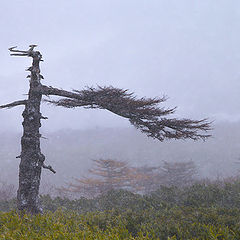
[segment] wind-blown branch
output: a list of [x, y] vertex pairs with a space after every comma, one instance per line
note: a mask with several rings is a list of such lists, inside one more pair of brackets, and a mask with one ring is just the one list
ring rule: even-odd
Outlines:
[[129, 119], [138, 116], [142, 118], [149, 119], [155, 119], [154, 117], [167, 115], [175, 112], [175, 108], [169, 109], [160, 108], [155, 105], [166, 101], [166, 97], [160, 98], [146, 98], [136, 99], [133, 93], [130, 93], [126, 90], [110, 87], [87, 88], [87, 89], [79, 91], [75, 90], [72, 92], [67, 91], [42, 85], [42, 94], [49, 95], [54, 95], [58, 96], [67, 97], [67, 99], [61, 99], [57, 101], [45, 100], [47, 102], [52, 103], [58, 106], [61, 106], [69, 108], [79, 107], [92, 108], [105, 109], [110, 111], [116, 114]]
[[58, 96], [71, 98], [75, 98], [80, 100], [82, 99], [80, 95], [74, 92], [66, 91], [61, 89], [55, 88], [54, 88], [51, 86], [47, 87], [49, 86], [41, 85], [40, 89], [39, 90], [42, 94], [47, 96], [52, 95]]
[[10, 108], [21, 105], [26, 105], [27, 101], [28, 100], [18, 100], [20, 101], [16, 101], [5, 105], [1, 105], [0, 108], [1, 109], [6, 108]]
[[94, 108], [102, 109], [106, 109], [122, 117], [129, 119], [130, 123], [148, 136], [162, 141], [165, 139], [185, 139], [189, 138], [194, 140], [203, 139], [211, 136], [205, 132], [210, 131], [210, 122], [206, 119], [199, 120], [168, 118], [166, 116], [174, 113], [176, 108], [165, 109], [158, 105], [166, 101], [166, 97], [160, 98], [143, 98], [137, 99], [134, 94], [126, 90], [110, 87], [87, 88], [87, 89], [79, 91], [75, 90], [71, 92], [50, 87], [42, 86], [43, 95], [55, 95], [64, 97], [68, 97], [65, 99], [61, 99], [56, 101], [52, 100], [44, 100], [57, 106], [62, 106], [67, 108], [82, 107], [96, 109]]

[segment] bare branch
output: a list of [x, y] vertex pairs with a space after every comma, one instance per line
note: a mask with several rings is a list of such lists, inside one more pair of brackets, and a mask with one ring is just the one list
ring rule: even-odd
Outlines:
[[17, 46], [9, 48], [9, 51], [14, 53], [10, 54], [12, 56], [28, 56], [29, 52], [28, 51], [16, 50], [17, 49], [14, 49], [18, 47]]
[[16, 101], [5, 105], [1, 105], [0, 108], [1, 109], [6, 108], [10, 108], [21, 105], [26, 105], [28, 101], [26, 100], [18, 100], [20, 101]]
[[47, 87], [49, 86], [42, 85], [40, 89], [39, 90], [42, 94], [47, 96], [52, 95], [58, 96], [71, 98], [75, 98], [80, 100], [82, 98], [79, 95], [79, 94], [73, 92], [62, 90], [63, 89], [54, 88], [51, 86]]
[[[29, 49], [25, 51], [21, 50], [15, 50], [17, 49], [14, 49], [18, 47], [16, 46], [9, 48], [9, 51], [12, 52], [14, 52], [9, 55], [13, 56], [24, 56], [33, 57], [41, 53], [38, 53], [40, 52], [34, 51], [35, 46], [36, 47], [38, 46], [36, 45], [32, 44], [34, 45], [29, 45]], [[40, 59], [39, 61], [44, 61]]]
[[41, 114], [41, 119], [47, 120], [48, 118], [49, 117], [42, 116]]
[[41, 166], [45, 169], [48, 169], [49, 170], [55, 174], [57, 172], [51, 167], [53, 166], [48, 165], [48, 166], [44, 164]]
[[14, 56], [28, 56], [28, 53], [21, 53], [17, 54], [19, 53], [14, 53], [9, 55]]
[[17, 50], [12, 50], [18, 47], [16, 46], [13, 47], [11, 47], [7, 50], [12, 51], [13, 51], [13, 52]]
[[96, 108], [108, 110], [122, 117], [129, 119], [130, 123], [142, 132], [146, 134], [150, 137], [155, 138], [161, 141], [165, 139], [185, 139], [189, 138], [194, 140], [203, 139], [203, 140], [211, 136], [205, 132], [211, 130], [210, 126], [211, 124], [207, 119], [197, 120], [186, 119], [166, 118], [166, 116], [174, 113], [176, 108], [165, 109], [158, 105], [166, 101], [166, 97], [160, 98], [143, 98], [137, 99], [134, 94], [126, 90], [110, 87], [87, 88], [87, 89], [81, 91], [75, 90], [72, 92], [46, 86], [42, 86], [42, 94], [49, 95], [53, 95], [67, 97], [66, 99], [61, 99], [56, 101], [52, 100], [44, 100], [57, 106], [62, 106], [67, 108], [82, 107], [94, 109]]

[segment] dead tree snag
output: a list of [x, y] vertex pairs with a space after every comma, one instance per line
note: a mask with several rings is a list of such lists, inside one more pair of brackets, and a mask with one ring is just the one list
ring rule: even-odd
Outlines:
[[42, 56], [39, 51], [34, 51], [35, 45], [30, 45], [29, 51], [23, 51], [15, 50], [15, 47], [8, 49], [12, 52], [11, 56], [23, 56], [32, 57], [33, 61], [32, 66], [27, 69], [27, 71], [30, 71], [30, 86], [28, 94], [28, 99], [14, 102], [6, 105], [1, 106], [1, 108], [12, 107], [20, 105], [26, 105], [22, 115], [24, 120], [22, 124], [23, 126], [23, 135], [21, 139], [21, 155], [18, 157], [22, 159], [19, 166], [19, 186], [17, 194], [18, 209], [27, 211], [34, 214], [41, 212], [38, 202], [38, 197], [41, 175], [41, 171], [42, 167], [50, 170], [55, 173], [51, 166], [47, 166], [44, 164], [45, 156], [41, 153], [40, 144], [40, 136], [39, 129], [41, 126], [40, 120], [42, 117], [40, 110], [40, 107], [42, 98], [42, 94], [39, 88], [41, 85], [41, 79], [39, 63], [42, 61]]

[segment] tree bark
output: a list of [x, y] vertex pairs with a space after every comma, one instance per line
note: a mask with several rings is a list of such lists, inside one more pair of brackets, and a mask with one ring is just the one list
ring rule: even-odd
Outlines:
[[40, 136], [39, 129], [41, 126], [41, 118], [40, 107], [42, 96], [41, 92], [37, 90], [41, 85], [40, 80], [41, 80], [39, 63], [41, 60], [41, 56], [40, 52], [36, 51], [32, 51], [30, 55], [33, 59], [32, 67], [28, 68], [30, 72], [31, 70], [30, 86], [27, 103], [25, 105], [25, 109], [22, 115], [24, 119], [23, 124], [23, 135], [21, 139], [21, 156], [20, 154], [21, 161], [19, 167], [19, 186], [17, 194], [18, 210], [25, 210], [32, 214], [36, 214], [42, 212], [41, 208], [39, 207], [38, 198], [39, 189], [41, 176], [41, 172], [45, 158], [41, 152], [40, 145]]

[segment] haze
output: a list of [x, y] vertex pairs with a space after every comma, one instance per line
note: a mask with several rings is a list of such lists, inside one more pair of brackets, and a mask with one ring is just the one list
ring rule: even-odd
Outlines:
[[[0, 1], [0, 67], [0, 105], [25, 98], [28, 91], [28, 73], [24, 71], [31, 63], [31, 59], [24, 57], [10, 57], [8, 48], [16, 45], [20, 49], [27, 50], [29, 44], [37, 44], [44, 60], [41, 64], [41, 72], [44, 77], [43, 84], [69, 90], [82, 89], [86, 86], [111, 86], [128, 89], [140, 97], [151, 97], [167, 95], [169, 98], [163, 106], [168, 107], [178, 106], [175, 117], [200, 119], [205, 118], [214, 121], [212, 133], [213, 137], [205, 142], [173, 141], [163, 143], [147, 138], [132, 127], [127, 120], [103, 110], [67, 109], [42, 104], [42, 115], [49, 117], [48, 121], [42, 121], [41, 133], [49, 139], [42, 141], [43, 152], [46, 156], [46, 162], [53, 165], [58, 174], [53, 176], [50, 172], [43, 171], [43, 183], [49, 179], [53, 184], [61, 185], [75, 177], [81, 177], [91, 165], [91, 159], [108, 158], [119, 160], [125, 160], [134, 165], [158, 165], [165, 161], [188, 161], [192, 159], [198, 166], [202, 177], [226, 177], [238, 174], [237, 160], [239, 156], [240, 128], [240, 66], [240, 1], [204, 0], [199, 1], [181, 0], [121, 0], [65, 1], [61, 0], [21, 1]], [[19, 106], [9, 110], [0, 110], [1, 134], [1, 176], [9, 181], [17, 182], [18, 163], [14, 160], [20, 151], [21, 124], [23, 107]]]
[[[0, 57], [1, 68], [0, 77], [0, 104], [24, 98], [28, 90], [27, 73], [23, 70], [29, 66], [31, 59], [9, 56], [8, 48], [16, 45], [22, 49], [27, 49], [29, 44], [38, 44], [38, 49], [43, 55], [44, 61], [41, 66], [44, 77], [43, 83], [68, 90], [75, 89], [81, 89], [85, 86], [108, 85], [129, 89], [139, 96], [158, 96], [167, 95], [169, 99], [164, 106], [178, 106], [177, 116], [184, 117], [204, 118], [208, 117], [212, 120], [220, 120], [238, 121], [240, 117], [239, 111], [240, 107], [239, 95], [240, 83], [239, 63], [240, 59], [240, 2], [231, 0], [225, 1], [218, 0], [206, 1], [166, 1], [158, 0], [146, 1], [140, 0], [122, 1], [47, 1], [2, 1], [0, 11], [1, 36]], [[53, 131], [65, 128], [82, 129], [98, 127], [107, 127], [130, 126], [127, 121], [108, 112], [76, 109], [70, 110], [44, 105], [42, 109], [43, 114], [49, 116], [49, 121], [43, 123], [43, 130]], [[0, 112], [1, 125], [2, 129], [7, 130], [22, 131], [21, 118], [22, 106], [11, 110], [4, 110]]]

